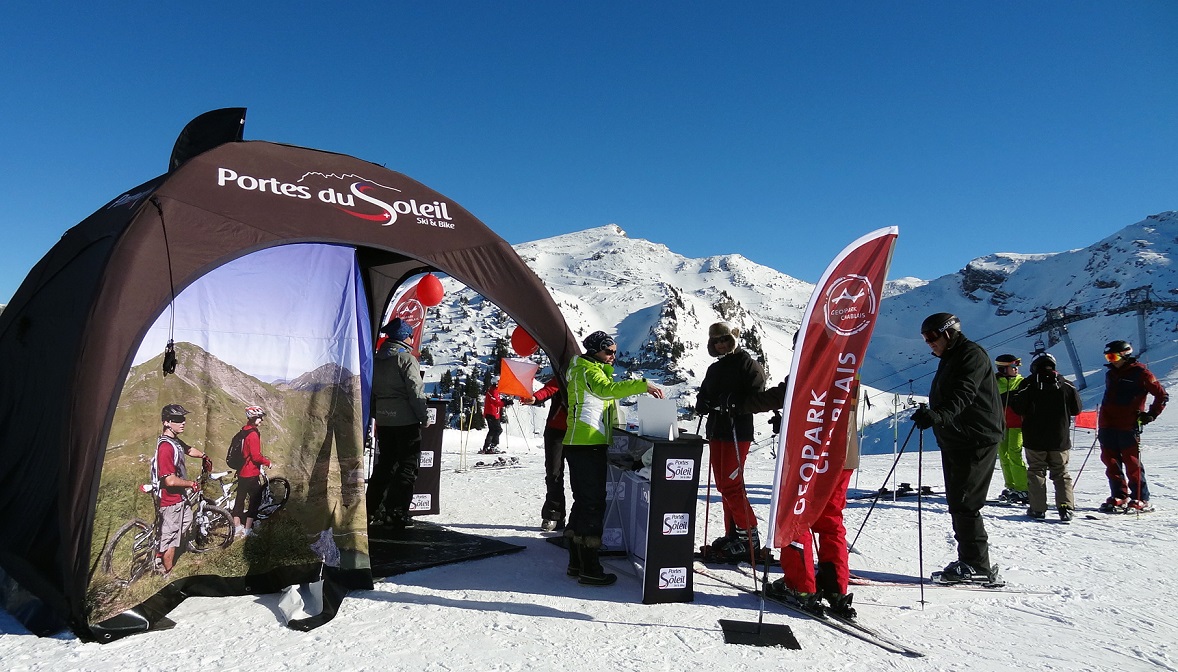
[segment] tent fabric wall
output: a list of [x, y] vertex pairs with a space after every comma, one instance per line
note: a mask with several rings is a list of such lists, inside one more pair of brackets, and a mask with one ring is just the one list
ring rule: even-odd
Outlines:
[[0, 358], [5, 372], [0, 385], [0, 565], [11, 599], [34, 595], [48, 613], [60, 617], [84, 637], [88, 550], [102, 456], [117, 396], [139, 341], [173, 296], [205, 273], [249, 252], [292, 242], [325, 242], [358, 247], [363, 267], [366, 249], [384, 253], [382, 263], [362, 268], [367, 280], [407, 277], [415, 269], [428, 268], [452, 276], [497, 304], [536, 339], [560, 371], [579, 348], [548, 291], [511, 247], [461, 206], [404, 175], [349, 156], [266, 142], [227, 143], [193, 158], [174, 171], [124, 193], [70, 231], [33, 270], [0, 317]]
[[[134, 518], [151, 525], [158, 511], [155, 496], [138, 488], [147, 481], [160, 430], [159, 411], [165, 404], [180, 403], [190, 412], [180, 440], [207, 453], [217, 473], [229, 470], [224, 458], [230, 440], [244, 424], [246, 406], [261, 405], [267, 412], [259, 432], [262, 451], [272, 463], [269, 476], [281, 476], [292, 486], [284, 508], [255, 528], [255, 536], [210, 545], [202, 553], [178, 553], [169, 583], [193, 576], [219, 576], [226, 586], [241, 578], [239, 593], [257, 576], [294, 574], [328, 556], [338, 572], [355, 572], [357, 584], [370, 577], [368, 552], [366, 518], [362, 505], [364, 424], [360, 410], [372, 372], [361, 363], [370, 347], [367, 321], [361, 325], [356, 317], [368, 314], [363, 293], [356, 290], [355, 253], [351, 247], [303, 243], [268, 248], [237, 259], [201, 277], [178, 295], [173, 308], [158, 317], [140, 346], [119, 397], [105, 451], [91, 543], [88, 600], [91, 630], [110, 635], [112, 618], [133, 608], [141, 613], [166, 581], [149, 572], [126, 582], [129, 563], [109, 572], [103, 559], [118, 530]], [[174, 335], [178, 365], [173, 376], [161, 373], [163, 347]], [[199, 460], [187, 459], [189, 479], [199, 472]], [[222, 494], [216, 482], [204, 490], [213, 499]], [[123, 549], [130, 549], [134, 535], [118, 539]], [[328, 545], [322, 556], [313, 544]], [[219, 506], [232, 511], [232, 500]]]

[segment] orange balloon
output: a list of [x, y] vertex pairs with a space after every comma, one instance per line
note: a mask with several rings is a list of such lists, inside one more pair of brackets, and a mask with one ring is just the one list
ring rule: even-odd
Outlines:
[[513, 331], [510, 339], [512, 347], [518, 355], [526, 357], [531, 355], [538, 351], [539, 347], [534, 338], [521, 327], [517, 325]]
[[423, 276], [416, 286], [416, 298], [425, 306], [430, 307], [438, 305], [442, 301], [444, 294], [444, 289], [439, 279], [431, 273]]

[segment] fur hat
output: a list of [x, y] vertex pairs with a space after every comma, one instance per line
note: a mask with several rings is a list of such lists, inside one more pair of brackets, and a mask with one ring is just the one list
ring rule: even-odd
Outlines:
[[721, 352], [717, 351], [715, 345], [724, 339], [731, 339], [731, 346], [727, 352], [733, 352], [736, 348], [736, 339], [740, 333], [740, 329], [732, 326], [726, 322], [717, 322], [710, 326], [708, 332], [709, 337], [706, 346], [707, 351], [710, 356], [717, 357], [721, 356]]
[[709, 327], [708, 334], [709, 340], [725, 337], [731, 337], [734, 341], [741, 333], [739, 327], [734, 327], [727, 322], [718, 322], [713, 324]]

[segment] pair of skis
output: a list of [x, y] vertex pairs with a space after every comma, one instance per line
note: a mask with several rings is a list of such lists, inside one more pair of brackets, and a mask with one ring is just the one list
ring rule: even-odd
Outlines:
[[[796, 614], [804, 616], [823, 624], [833, 629], [888, 651], [908, 657], [924, 657], [923, 653], [877, 630], [867, 627], [852, 619], [845, 618], [827, 610], [823, 615], [812, 613], [795, 604], [769, 595], [763, 590], [750, 587], [747, 583], [729, 578], [697, 561], [693, 567], [695, 573], [752, 595], [763, 596], [765, 600], [772, 602], [785, 608]], [[751, 574], [747, 573], [744, 567], [735, 566], [742, 576], [755, 578], [755, 571]]]
[[475, 469], [495, 469], [516, 468], [524, 466], [520, 462], [519, 457], [501, 457], [491, 462], [477, 462], [474, 466]]

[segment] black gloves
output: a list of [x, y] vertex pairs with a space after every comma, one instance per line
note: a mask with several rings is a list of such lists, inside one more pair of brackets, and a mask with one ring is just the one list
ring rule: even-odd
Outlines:
[[1138, 421], [1142, 426], [1146, 425], [1155, 420], [1155, 416], [1153, 414], [1146, 412], [1138, 412]]
[[771, 418], [768, 421], [771, 427], [774, 434], [779, 434], [781, 426], [782, 421], [782, 417], [780, 411], [774, 411]]
[[933, 426], [937, 417], [935, 412], [921, 405], [912, 415], [912, 420], [918, 428], [922, 430], [927, 429]]

